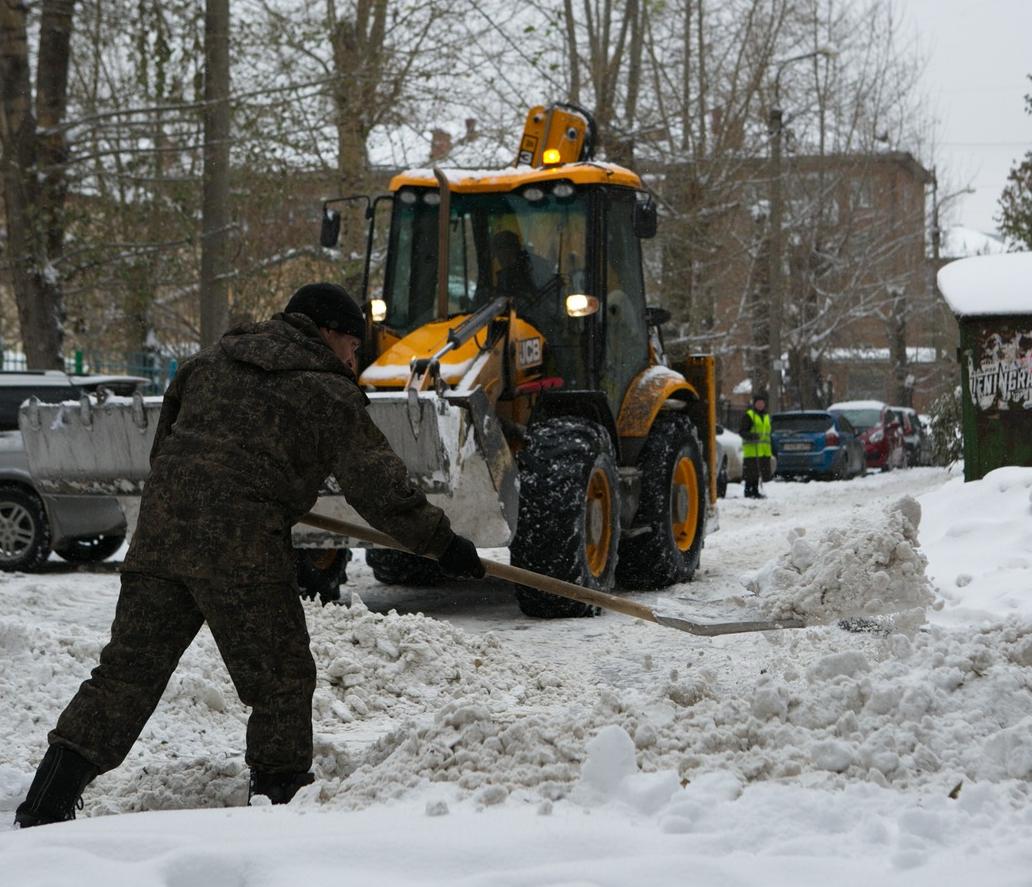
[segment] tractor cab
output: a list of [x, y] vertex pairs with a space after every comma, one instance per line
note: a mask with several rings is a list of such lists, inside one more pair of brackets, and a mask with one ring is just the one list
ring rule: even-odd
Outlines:
[[[457, 327], [502, 298], [510, 321], [503, 331], [486, 316], [473, 344], [456, 349], [438, 364], [445, 385], [454, 385], [474, 357], [500, 334], [509, 337], [503, 358], [515, 362], [504, 383], [491, 386], [492, 399], [510, 401], [530, 384], [543, 381], [549, 391], [602, 392], [609, 414], [617, 416], [629, 383], [650, 364], [650, 341], [643, 282], [640, 238], [655, 233], [655, 210], [637, 175], [618, 166], [590, 161], [593, 126], [589, 115], [568, 105], [530, 110], [516, 167], [488, 171], [409, 170], [395, 177], [389, 185], [393, 203], [382, 296], [369, 301], [376, 345], [360, 381], [376, 390], [395, 390], [409, 383], [411, 360], [429, 360]], [[442, 269], [437, 256], [447, 253]]]

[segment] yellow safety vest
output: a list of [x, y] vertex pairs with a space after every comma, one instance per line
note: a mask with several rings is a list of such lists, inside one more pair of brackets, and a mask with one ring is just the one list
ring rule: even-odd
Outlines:
[[746, 411], [752, 423], [752, 433], [757, 439], [753, 441], [743, 441], [743, 458], [760, 457], [768, 457], [772, 456], [771, 441], [771, 422], [770, 415], [765, 413], [761, 416], [751, 408]]

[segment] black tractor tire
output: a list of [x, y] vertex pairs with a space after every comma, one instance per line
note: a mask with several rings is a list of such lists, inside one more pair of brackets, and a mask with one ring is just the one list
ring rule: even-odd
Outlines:
[[71, 563], [99, 563], [116, 553], [125, 541], [125, 534], [118, 533], [114, 534], [82, 538], [66, 541], [53, 550], [63, 559]]
[[708, 484], [702, 446], [693, 422], [683, 414], [665, 413], [657, 417], [639, 459], [642, 474], [640, 503], [634, 522], [636, 528], [648, 528], [645, 532], [627, 535], [621, 542], [617, 570], [617, 580], [621, 587], [628, 589], [655, 589], [690, 580], [697, 569], [704, 543]]
[[370, 567], [376, 580], [384, 585], [415, 586], [434, 586], [447, 579], [436, 561], [393, 549], [374, 548], [366, 550], [366, 562]]
[[14, 485], [0, 485], [0, 570], [8, 572], [18, 571], [29, 572], [36, 570], [47, 560], [51, 551], [51, 533], [48, 518], [42, 501], [33, 491]]
[[[519, 452], [520, 503], [516, 535], [510, 547], [510, 564], [597, 590], [607, 591], [613, 587], [619, 540], [619, 483], [615, 450], [609, 434], [598, 424], [579, 418], [565, 417], [545, 420], [530, 427], [525, 447]], [[598, 607], [517, 585], [516, 598], [523, 614], [538, 618], [590, 617], [598, 614]]]

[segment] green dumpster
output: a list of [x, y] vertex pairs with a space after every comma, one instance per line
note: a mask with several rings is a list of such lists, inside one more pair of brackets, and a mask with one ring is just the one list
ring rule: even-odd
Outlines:
[[944, 266], [938, 273], [938, 286], [956, 317], [960, 328], [959, 362], [961, 366], [965, 481], [977, 480], [996, 468], [1009, 465], [1032, 466], [1032, 252], [966, 258]]

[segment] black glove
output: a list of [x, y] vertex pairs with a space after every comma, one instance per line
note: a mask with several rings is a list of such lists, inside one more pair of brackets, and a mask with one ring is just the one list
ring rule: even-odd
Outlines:
[[485, 569], [477, 553], [476, 548], [471, 541], [458, 535], [453, 536], [447, 547], [438, 560], [441, 571], [451, 578], [460, 579], [479, 579], [485, 577]]

